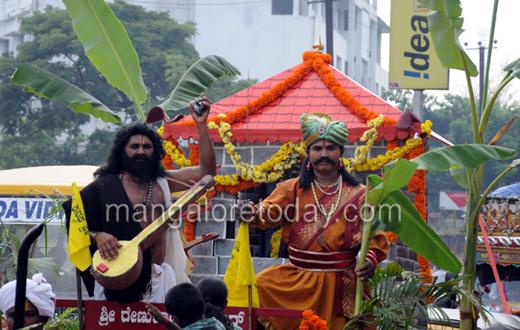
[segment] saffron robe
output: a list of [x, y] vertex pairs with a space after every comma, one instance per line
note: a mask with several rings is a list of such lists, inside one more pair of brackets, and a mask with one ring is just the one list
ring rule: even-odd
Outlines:
[[[290, 248], [315, 253], [346, 251], [356, 254], [360, 250], [363, 222], [358, 215], [359, 208], [364, 204], [365, 194], [365, 185], [353, 186], [343, 182], [341, 198], [335, 213], [328, 221], [322, 213], [317, 210], [315, 198], [311, 189], [300, 188], [299, 177], [279, 183], [271, 195], [260, 203], [263, 209], [256, 215], [252, 225], [263, 229], [283, 224], [281, 236]], [[256, 278], [261, 307], [270, 308], [301, 309], [300, 310], [312, 309], [334, 329], [341, 329], [353, 313], [357, 277], [354, 271], [355, 267], [350, 267], [340, 273], [323, 269], [305, 270], [290, 263], [270, 267], [257, 274]], [[285, 330], [298, 329], [301, 319], [292, 318], [268, 318], [260, 317], [259, 321], [268, 329], [281, 329]], [[381, 232], [376, 234], [370, 246], [370, 250], [377, 251], [378, 262], [384, 261], [388, 252], [388, 243], [385, 234]], [[316, 188], [316, 196], [326, 213], [330, 212], [336, 204], [338, 193], [329, 197]], [[333, 192], [338, 187], [333, 187], [328, 191]], [[339, 284], [342, 292], [337, 291]]]

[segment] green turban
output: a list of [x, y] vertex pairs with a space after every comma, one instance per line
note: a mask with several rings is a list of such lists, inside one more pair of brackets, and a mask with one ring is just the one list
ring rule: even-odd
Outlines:
[[305, 144], [308, 146], [320, 140], [324, 139], [343, 147], [346, 143], [348, 139], [348, 131], [346, 125], [340, 121], [333, 121], [331, 116], [325, 113], [314, 113], [310, 114], [302, 114], [300, 119], [301, 123], [301, 128]]

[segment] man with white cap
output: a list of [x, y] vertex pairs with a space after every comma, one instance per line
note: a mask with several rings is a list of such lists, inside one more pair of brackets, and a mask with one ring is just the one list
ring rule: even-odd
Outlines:
[[[39, 330], [43, 329], [43, 325], [53, 318], [55, 311], [55, 295], [52, 291], [52, 286], [47, 283], [41, 272], [33, 276], [32, 279], [27, 279], [26, 298], [24, 316], [24, 327], [40, 324], [32, 329]], [[14, 330], [14, 325], [15, 311], [14, 311], [16, 291], [16, 286], [17, 280], [4, 284], [0, 290], [0, 310], [4, 313], [9, 329]]]

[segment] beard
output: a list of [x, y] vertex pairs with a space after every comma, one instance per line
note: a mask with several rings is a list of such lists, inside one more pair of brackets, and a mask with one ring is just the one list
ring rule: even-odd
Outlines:
[[124, 169], [132, 175], [141, 179], [145, 181], [152, 180], [156, 180], [157, 178], [166, 176], [166, 172], [162, 165], [160, 161], [156, 161], [154, 157], [150, 157], [143, 155], [136, 155], [132, 157], [128, 156], [125, 151], [123, 157], [124, 165]]

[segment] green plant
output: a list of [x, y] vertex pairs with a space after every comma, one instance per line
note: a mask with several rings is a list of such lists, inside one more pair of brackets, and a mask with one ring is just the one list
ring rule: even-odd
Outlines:
[[68, 307], [66, 310], [59, 313], [43, 327], [46, 330], [79, 330], [79, 320], [77, 314], [77, 308]]
[[[493, 146], [506, 131], [509, 125], [504, 126], [495, 136], [489, 146], [484, 145], [489, 121], [496, 101], [501, 92], [515, 77], [520, 78], [520, 59], [514, 61], [504, 68], [505, 74], [499, 86], [495, 91], [489, 92], [489, 74], [498, 6], [498, 0], [494, 0], [490, 30], [483, 91], [482, 112], [480, 119], [477, 113], [477, 106], [470, 77], [474, 77], [479, 74], [475, 66], [466, 54], [458, 38], [462, 33], [463, 20], [460, 0], [418, 0], [424, 5], [434, 11], [428, 15], [428, 23], [436, 51], [444, 67], [465, 71], [471, 108], [471, 120], [473, 131], [473, 145], [462, 145], [437, 149], [434, 154], [427, 153], [412, 160], [419, 164], [419, 168], [434, 172], [439, 172], [448, 170], [459, 185], [466, 189], [467, 200], [466, 207], [466, 244], [464, 260], [464, 285], [468, 288], [473, 288], [475, 284], [476, 260], [476, 246], [480, 209], [487, 195], [499, 180], [518, 165], [518, 160], [514, 161], [500, 174], [495, 178], [487, 188], [483, 189], [483, 179], [486, 162], [491, 158], [504, 160], [513, 156], [517, 153], [513, 150]], [[467, 297], [462, 297], [461, 312], [470, 313], [473, 309], [473, 302]], [[478, 162], [474, 163], [466, 162], [457, 151], [467, 149], [467, 155], [479, 158]], [[475, 319], [462, 319], [461, 324], [461, 330], [467, 330], [472, 329]]]
[[[363, 233], [359, 258], [359, 264], [364, 264], [369, 247], [376, 231], [391, 231], [398, 235], [409, 247], [425, 258], [441, 267], [454, 273], [458, 273], [461, 268], [461, 263], [442, 240], [424, 221], [416, 208], [400, 189], [407, 185], [417, 169], [418, 165], [406, 159], [399, 159], [389, 164], [384, 166], [384, 180], [376, 175], [369, 175], [367, 179], [365, 199], [365, 205], [363, 209]], [[364, 283], [358, 278], [357, 282], [355, 302], [354, 315], [358, 315], [361, 310]], [[371, 204], [374, 211], [370, 214], [370, 208], [365, 206]], [[368, 190], [372, 185], [372, 191]]]
[[[139, 63], [139, 59], [124, 27], [107, 4], [102, 0], [64, 0], [65, 5], [73, 22], [73, 26], [84, 47], [87, 56], [109, 83], [118, 89], [134, 103], [137, 117], [145, 122], [145, 113], [142, 107], [147, 98], [147, 90], [144, 84]], [[93, 96], [78, 87], [55, 75], [29, 63], [20, 66], [10, 79], [15, 83], [24, 86], [24, 90], [31, 92], [39, 96], [68, 104], [69, 108], [77, 113], [87, 113], [106, 122], [123, 124], [122, 120], [115, 112]], [[161, 105], [165, 111], [179, 111], [188, 107], [190, 101], [206, 89], [217, 79], [225, 75], [233, 75], [240, 74], [235, 68], [224, 59], [218, 56], [212, 55], [201, 59], [191, 66], [182, 77], [177, 85]]]
[[450, 281], [439, 283], [427, 283], [425, 278], [421, 278], [412, 273], [406, 275], [398, 264], [388, 264], [386, 269], [378, 268], [372, 278], [368, 283], [373, 297], [362, 302], [361, 314], [349, 321], [343, 329], [354, 329], [363, 324], [374, 324], [380, 329], [407, 329], [419, 327], [413, 324], [415, 319], [422, 318], [429, 319], [428, 312], [443, 319], [449, 324], [449, 319], [443, 310], [433, 302], [456, 294], [466, 297], [472, 301], [482, 315], [486, 318], [486, 312], [474, 296], [460, 285], [464, 277], [459, 277]]

